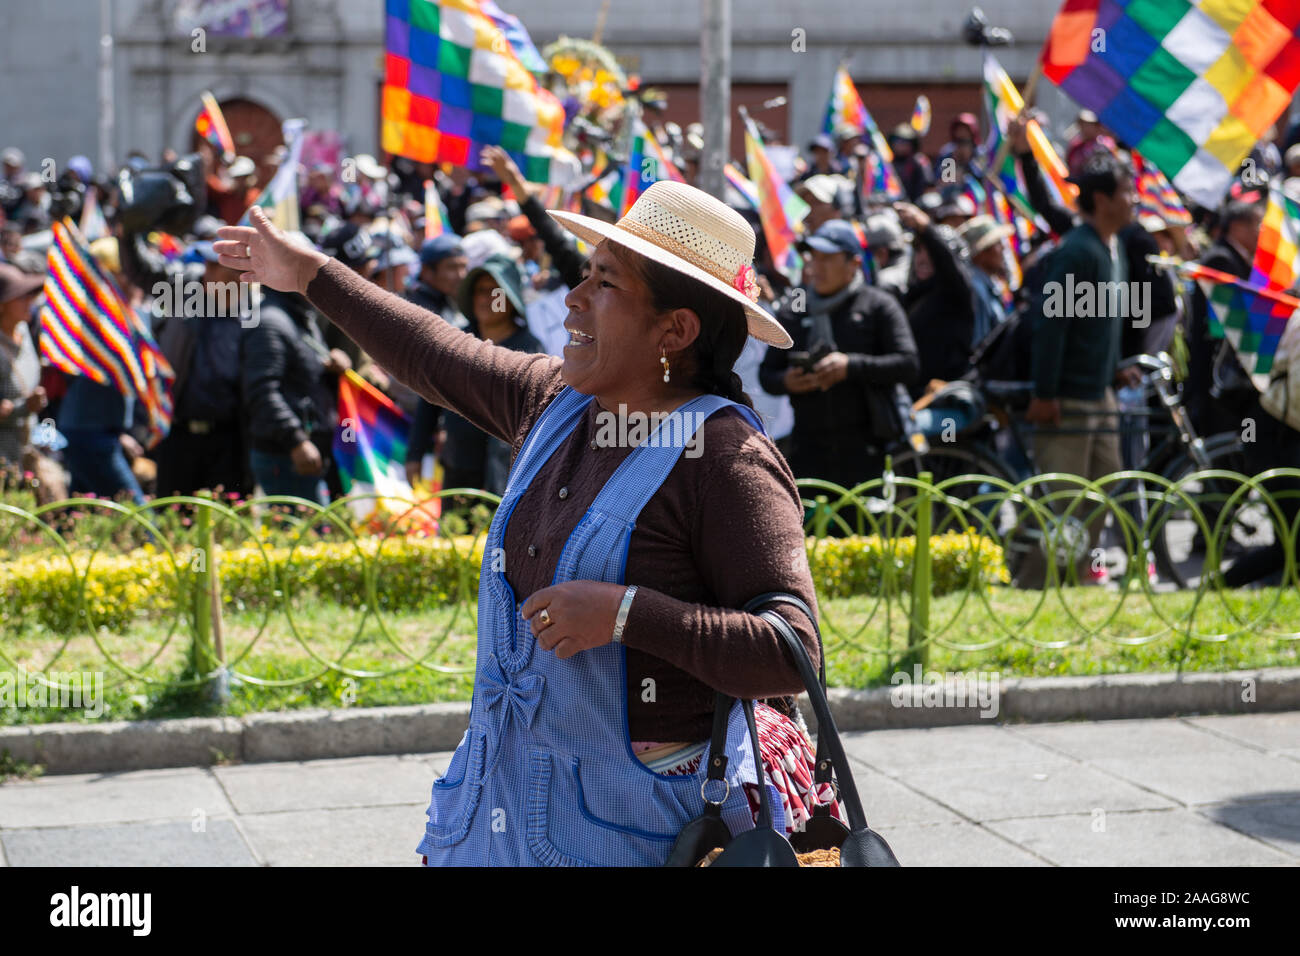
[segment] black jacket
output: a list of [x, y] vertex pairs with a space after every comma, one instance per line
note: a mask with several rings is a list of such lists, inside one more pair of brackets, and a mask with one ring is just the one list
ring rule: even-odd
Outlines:
[[[1170, 315], [1177, 307], [1176, 292], [1172, 279], [1168, 272], [1158, 269], [1146, 260], [1147, 255], [1154, 255], [1160, 252], [1158, 244], [1141, 224], [1133, 222], [1118, 234], [1128, 259], [1128, 281], [1145, 283], [1145, 288], [1149, 290], [1147, 305], [1149, 309], [1148, 322]], [[1121, 342], [1121, 356], [1126, 357], [1138, 354], [1142, 351], [1147, 335], [1147, 325], [1140, 326], [1127, 321], [1123, 326]]]
[[[445, 469], [455, 472], [459, 480], [470, 482], [495, 494], [503, 494], [509, 473], [512, 449], [508, 443], [488, 435], [459, 415], [421, 399], [409, 434], [406, 462], [418, 462], [433, 450], [435, 434], [440, 427], [447, 433], [440, 458]], [[544, 352], [541, 343], [522, 325], [498, 344], [505, 348], [532, 354]]]
[[408, 288], [404, 294], [404, 298], [436, 314], [455, 327], [463, 330], [468, 327], [468, 321], [461, 313], [454, 299], [418, 280]]
[[[895, 383], [913, 386], [919, 369], [917, 347], [902, 308], [891, 294], [866, 284], [857, 295], [849, 299], [831, 314], [831, 327], [837, 349], [849, 356], [848, 378], [827, 390], [789, 396], [795, 416], [794, 433], [870, 432], [880, 424], [872, 420], [873, 403], [866, 392], [875, 386], [891, 392]], [[796, 313], [787, 301], [776, 316], [793, 340], [792, 349], [769, 348], [760, 366], [759, 377], [762, 388], [772, 395], [788, 394], [783, 379], [789, 367], [789, 352], [807, 350], [812, 321], [805, 312]]]
[[582, 282], [582, 271], [587, 259], [577, 249], [568, 232], [549, 216], [537, 196], [529, 196], [521, 205], [521, 211], [527, 218], [542, 240], [553, 266], [570, 290]]
[[[422, 398], [418, 398], [408, 438], [406, 462], [420, 462], [426, 454], [432, 453], [436, 434], [442, 424], [442, 409]], [[422, 282], [418, 282], [407, 290], [405, 298], [438, 315], [457, 328], [464, 330], [470, 325], [452, 298]]]
[[[1192, 306], [1187, 317], [1188, 375], [1184, 385], [1184, 395], [1194, 425], [1201, 435], [1240, 429], [1240, 419], [1254, 398], [1253, 387], [1247, 388], [1248, 379], [1241, 375], [1239, 395], [1216, 396], [1212, 394], [1216, 356], [1226, 368], [1235, 370], [1236, 361], [1226, 340], [1213, 338], [1210, 334], [1208, 302], [1198, 282], [1192, 294]], [[1202, 265], [1244, 279], [1249, 278], [1253, 266], [1225, 239], [1221, 239], [1210, 246], [1200, 260]], [[1230, 353], [1219, 357], [1220, 349], [1228, 349]]]
[[963, 377], [970, 368], [975, 324], [973, 289], [967, 269], [944, 235], [933, 224], [917, 233], [914, 241], [922, 243], [929, 253], [935, 272], [929, 280], [909, 286], [903, 302], [919, 353], [920, 369], [910, 391], [917, 398], [931, 379], [950, 381]]
[[1063, 236], [1074, 226], [1074, 215], [1069, 209], [1056, 202], [1052, 197], [1044, 182], [1042, 173], [1031, 151], [1016, 156], [1019, 160], [1028, 199], [1034, 209], [1047, 223], [1052, 232], [1059, 236]]
[[271, 453], [286, 453], [314, 435], [328, 435], [336, 426], [336, 411], [332, 381], [323, 364], [328, 353], [315, 311], [301, 297], [265, 290], [256, 324], [243, 330], [241, 355], [243, 400], [250, 424], [250, 442], [255, 449]]

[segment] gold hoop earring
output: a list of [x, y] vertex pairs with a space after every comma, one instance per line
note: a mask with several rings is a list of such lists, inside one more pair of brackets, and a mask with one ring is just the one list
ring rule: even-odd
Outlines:
[[664, 383], [668, 383], [670, 380], [670, 375], [669, 364], [665, 354], [661, 349], [661, 364], [663, 367], [663, 379]]

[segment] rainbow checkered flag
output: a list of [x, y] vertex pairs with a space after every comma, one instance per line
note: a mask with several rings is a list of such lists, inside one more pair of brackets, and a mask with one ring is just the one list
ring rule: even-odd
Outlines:
[[793, 283], [798, 283], [802, 267], [802, 260], [795, 245], [797, 239], [796, 230], [810, 211], [809, 206], [795, 194], [777, 172], [766, 152], [756, 125], [750, 116], [745, 113], [745, 144], [748, 170], [759, 200], [758, 208], [765, 239], [775, 267]]
[[519, 57], [526, 35], [521, 24], [507, 36], [498, 7], [483, 0], [387, 0], [385, 79], [382, 94], [382, 149], [419, 162], [447, 162], [480, 170], [479, 153], [484, 145], [498, 145], [508, 152], [527, 181], [565, 185], [580, 174], [581, 164], [562, 144], [565, 111], [554, 95], [540, 84]]
[[1155, 215], [1171, 225], [1187, 226], [1193, 222], [1192, 217], [1174, 188], [1156, 166], [1141, 156], [1140, 152], [1135, 149], [1130, 151], [1130, 157], [1134, 172], [1134, 185], [1139, 198], [1138, 215]]
[[[1001, 150], [1007, 129], [1012, 120], [1024, 109], [1024, 101], [1012, 80], [993, 55], [985, 51], [983, 69], [983, 95], [987, 133], [981, 149], [988, 163], [994, 162], [999, 154], [1004, 155], [999, 169], [988, 169], [988, 176], [996, 177], [1003, 190], [1024, 216], [1033, 218], [1037, 213], [1030, 202], [1018, 160], [1010, 150]], [[1031, 152], [1043, 175], [1044, 184], [1054, 202], [1069, 209], [1074, 209], [1078, 188], [1066, 181], [1070, 171], [1054, 149], [1037, 120], [1030, 120], [1026, 130]]]
[[1266, 391], [1275, 353], [1284, 330], [1300, 303], [1289, 295], [1300, 277], [1300, 205], [1274, 184], [1260, 232], [1249, 281], [1218, 285], [1204, 289], [1210, 305], [1210, 332], [1213, 337], [1225, 337], [1231, 342], [1241, 364], [1261, 392]]
[[743, 201], [757, 210], [761, 207], [761, 203], [756, 186], [734, 163], [728, 162], [724, 165], [724, 177], [727, 183], [739, 196]]
[[1267, 389], [1276, 351], [1283, 332], [1300, 304], [1299, 300], [1281, 291], [1269, 288], [1193, 263], [1179, 265], [1180, 274], [1197, 280], [1205, 295], [1209, 308], [1209, 328], [1212, 338], [1225, 338], [1231, 343], [1241, 365], [1261, 392]]
[[685, 183], [684, 176], [668, 158], [666, 153], [654, 134], [640, 119], [636, 118], [631, 125], [632, 137], [627, 159], [618, 183], [610, 193], [611, 204], [619, 218], [627, 214], [638, 197], [654, 182], [663, 180]]
[[1290, 293], [1300, 278], [1300, 205], [1276, 184], [1270, 191], [1268, 206], [1261, 227], [1250, 278], [1244, 280], [1200, 266], [1184, 266], [1183, 271], [1198, 280], [1209, 304], [1209, 330], [1212, 337], [1225, 338], [1231, 343], [1242, 366], [1260, 391], [1266, 391], [1276, 351], [1283, 332], [1300, 304]]
[[[299, 118], [292, 118], [282, 122], [282, 135], [289, 151], [273, 176], [254, 204], [262, 208], [271, 222], [279, 228], [288, 231], [297, 231], [300, 227], [299, 195], [297, 181], [297, 173], [303, 149], [306, 120]], [[249, 208], [241, 218], [239, 225], [250, 225]]]
[[235, 158], [235, 145], [222, 111], [215, 97], [207, 90], [201, 94], [202, 107], [195, 121], [195, 130], [203, 139], [213, 146], [228, 164]]
[[1261, 226], [1252, 269], [1252, 281], [1274, 289], [1286, 291], [1294, 288], [1300, 275], [1300, 204], [1281, 187], [1279, 180], [1275, 179], [1269, 195], [1269, 203]]
[[424, 236], [426, 240], [442, 235], [447, 229], [447, 214], [434, 181], [430, 179], [424, 181], [424, 207], [425, 213]]
[[349, 507], [359, 521], [376, 527], [396, 519], [403, 530], [431, 534], [437, 531], [442, 499], [436, 498], [426, 500], [412, 488], [406, 477], [405, 462], [410, 421], [400, 408], [350, 368], [339, 380], [338, 407], [339, 420], [332, 447], [344, 493], [350, 498]]
[[1300, 4], [1293, 0], [1147, 0], [1066, 0], [1052, 25], [1041, 57], [1043, 74], [1166, 174], [1176, 189], [1208, 208], [1217, 208], [1245, 156], [1290, 103], [1300, 80]]
[[841, 126], [849, 126], [859, 131], [867, 140], [867, 146], [874, 155], [869, 157], [863, 177], [857, 188], [865, 194], [883, 193], [893, 200], [906, 199], [905, 192], [893, 166], [894, 157], [890, 146], [861, 99], [845, 65], [841, 63], [836, 72], [823, 123], [823, 133], [832, 134]]
[[931, 128], [932, 112], [930, 101], [926, 95], [920, 93], [916, 100], [910, 120], [910, 124], [920, 137], [925, 137]]

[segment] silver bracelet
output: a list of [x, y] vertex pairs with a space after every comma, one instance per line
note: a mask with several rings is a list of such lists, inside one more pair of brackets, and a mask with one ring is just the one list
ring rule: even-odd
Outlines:
[[622, 636], [633, 599], [638, 589], [638, 585], [632, 585], [627, 588], [617, 613], [612, 638], [612, 643], [622, 643]]

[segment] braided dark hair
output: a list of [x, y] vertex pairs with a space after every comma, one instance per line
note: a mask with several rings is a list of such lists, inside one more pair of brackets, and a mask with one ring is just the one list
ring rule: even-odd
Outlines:
[[700, 319], [700, 331], [689, 353], [692, 359], [690, 382], [708, 393], [715, 394], [752, 408], [753, 402], [744, 390], [741, 378], [734, 370], [734, 366], [745, 346], [748, 335], [748, 324], [743, 307], [730, 297], [670, 267], [611, 243], [611, 251], [641, 277], [650, 291], [652, 307], [657, 314], [684, 307], [693, 310]]

